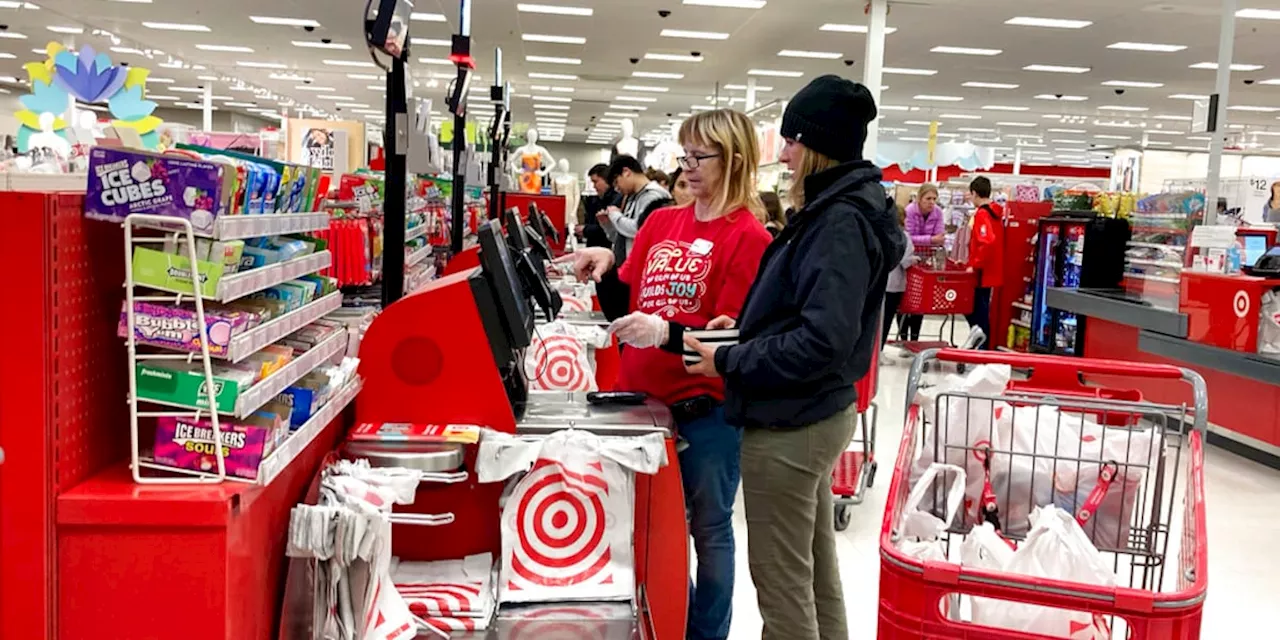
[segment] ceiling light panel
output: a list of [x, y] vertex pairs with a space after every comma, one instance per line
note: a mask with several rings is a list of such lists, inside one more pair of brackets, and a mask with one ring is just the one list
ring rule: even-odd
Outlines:
[[1237, 18], [1246, 19], [1280, 20], [1280, 10], [1268, 9], [1245, 8], [1237, 11], [1235, 15]]
[[844, 54], [836, 52], [812, 51], [783, 49], [777, 53], [779, 57], [803, 58], [810, 59], [820, 59], [833, 60], [842, 58]]
[[68, 26], [51, 25], [46, 27], [47, 30], [51, 32], [65, 34], [83, 34], [84, 30], [82, 27]]
[[296, 41], [292, 41], [293, 46], [304, 48], [339, 50], [351, 50], [351, 46], [347, 44], [343, 43], [316, 41]]
[[520, 3], [516, 5], [519, 12], [572, 16], [592, 16], [594, 12], [592, 8], [584, 7], [557, 5], [535, 4]]
[[[1229, 66], [1231, 71], [1251, 72], [1263, 69], [1264, 65], [1240, 63], [1234, 63]], [[1190, 66], [1189, 68], [1207, 70], [1217, 70], [1219, 65], [1215, 62], [1201, 62]]]
[[971, 114], [942, 114], [938, 117], [946, 119], [971, 120], [981, 120], [983, 116]]
[[679, 80], [684, 78], [684, 74], [678, 73], [655, 72], [639, 71], [634, 71], [631, 75], [636, 78], [659, 79]]
[[1066, 102], [1080, 102], [1087, 101], [1089, 98], [1085, 96], [1050, 94], [1040, 94], [1034, 97], [1041, 100], [1058, 100]]
[[578, 75], [535, 72], [530, 72], [527, 77], [531, 79], [553, 80], [574, 81], [579, 79]]
[[522, 34], [522, 40], [528, 42], [534, 42], [558, 44], [562, 44], [581, 45], [586, 44], [586, 37], [553, 35], [541, 34]]
[[198, 24], [186, 23], [150, 22], [143, 21], [142, 25], [148, 29], [173, 31], [194, 32], [212, 32], [208, 26]]
[[244, 68], [269, 69], [288, 69], [287, 65], [281, 63], [277, 63], [254, 61], [237, 61], [236, 66]]
[[962, 84], [962, 86], [972, 88], [1000, 89], [1007, 90], [1011, 90], [1019, 88], [1020, 85], [1016, 84], [1000, 83], [984, 82], [970, 81]]
[[[1184, 94], [1180, 93], [1169, 96], [1171, 99], [1190, 100], [1209, 100], [1211, 96], [1198, 94]], [[1280, 79], [1275, 83], [1280, 85]], [[1259, 84], [1268, 84], [1265, 81]]]
[[881, 70], [886, 74], [905, 75], [920, 76], [933, 76], [937, 74], [938, 70], [909, 68], [885, 67]]
[[674, 29], [662, 29], [660, 35], [664, 37], [703, 40], [728, 40], [730, 33]]
[[257, 16], [250, 16], [250, 20], [255, 23], [268, 25], [318, 28], [321, 26], [319, 22], [313, 19], [304, 19], [285, 17]]
[[1162, 83], [1139, 81], [1109, 80], [1102, 83], [1103, 86], [1114, 87], [1139, 88], [1159, 88], [1165, 85]]
[[704, 58], [698, 54], [698, 56], [681, 54], [673, 54], [649, 52], [644, 55], [644, 59], [649, 60], [679, 62], [701, 62]]
[[945, 46], [936, 46], [930, 50], [933, 53], [963, 55], [986, 56], [993, 56], [1000, 55], [1004, 51], [999, 49], [971, 48], [967, 47]]
[[411, 20], [430, 22], [447, 22], [446, 18], [443, 14], [426, 12], [411, 12]]
[[376, 66], [373, 62], [365, 61], [352, 61], [344, 60], [324, 59], [323, 64], [331, 66], [346, 67], [376, 68]]
[[637, 96], [619, 95], [614, 97], [614, 100], [625, 102], [648, 103], [653, 103], [657, 101], [657, 98], [644, 96]]
[[1039, 64], [1033, 64], [1022, 67], [1024, 71], [1029, 71], [1055, 73], [1076, 74], [1081, 74], [1091, 72], [1091, 67], [1085, 67]]
[[748, 71], [748, 75], [755, 76], [790, 78], [799, 78], [805, 74], [800, 71], [779, 70], [761, 69], [752, 69]]
[[761, 9], [767, 4], [767, 0], [683, 0], [683, 4], [688, 5], [729, 8], [752, 9]]
[[1084, 20], [1030, 17], [1015, 17], [1005, 21], [1005, 25], [1066, 29], [1081, 29], [1089, 27], [1093, 24], [1091, 21]]
[[582, 65], [582, 60], [578, 58], [534, 55], [525, 55], [526, 62], [551, 64], [574, 65]]
[[1111, 49], [1150, 52], [1170, 53], [1182, 51], [1189, 47], [1183, 45], [1131, 42], [1117, 42], [1107, 46]]
[[624, 90], [641, 92], [662, 93], [670, 92], [668, 87], [641, 85], [632, 85], [628, 84], [623, 86]]
[[1039, 125], [1035, 123], [1021, 122], [1013, 122], [997, 122], [996, 125], [1003, 127], [1026, 128], [1033, 128]]
[[914, 100], [929, 101], [952, 102], [959, 102], [964, 100], [964, 98], [959, 96], [938, 95], [922, 94], [914, 96]]
[[992, 111], [1015, 112], [1025, 112], [1030, 110], [1030, 107], [998, 105], [985, 105], [980, 108], [983, 110]]
[[203, 51], [216, 52], [255, 53], [254, 49], [249, 47], [232, 45], [197, 44], [196, 48]]
[[1133, 113], [1145, 112], [1149, 110], [1149, 108], [1136, 106], [1112, 105], [1098, 106], [1098, 110], [1126, 112], [1135, 112]]
[[[869, 32], [868, 26], [864, 25], [833, 23], [827, 23], [822, 25], [818, 30], [822, 31], [848, 33], [856, 33], [865, 34]], [[894, 27], [885, 27], [885, 35], [892, 34], [898, 30]]]

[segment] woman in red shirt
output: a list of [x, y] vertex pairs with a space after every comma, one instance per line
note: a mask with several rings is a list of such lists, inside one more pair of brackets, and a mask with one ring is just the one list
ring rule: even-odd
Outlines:
[[985, 348], [993, 349], [996, 342], [990, 327], [990, 307], [993, 289], [1003, 286], [1003, 211], [999, 204], [991, 201], [992, 185], [988, 178], [980, 176], [971, 182], [969, 196], [976, 209], [971, 219], [972, 229], [970, 233], [968, 263], [969, 270], [976, 272], [979, 280], [975, 295], [973, 312], [966, 317], [972, 332], [979, 328], [985, 335]]
[[[729, 633], [735, 565], [732, 513], [740, 474], [741, 429], [725, 422], [723, 380], [689, 373], [682, 362], [684, 328], [700, 329], [722, 314], [737, 318], [771, 237], [756, 217], [764, 211], [755, 186], [759, 152], [753, 122], [744, 114], [730, 109], [698, 113], [683, 123], [678, 136], [685, 155], [679, 160], [695, 202], [654, 211], [645, 221], [625, 262], [619, 270], [619, 279], [631, 287], [633, 313], [613, 323], [611, 329], [624, 344], [618, 389], [643, 392], [671, 406], [681, 439], [689, 445], [678, 454], [697, 559], [696, 586], [691, 586], [687, 638], [695, 640], [725, 639]], [[613, 265], [613, 253], [605, 249], [582, 249], [573, 257], [579, 277], [599, 280]]]

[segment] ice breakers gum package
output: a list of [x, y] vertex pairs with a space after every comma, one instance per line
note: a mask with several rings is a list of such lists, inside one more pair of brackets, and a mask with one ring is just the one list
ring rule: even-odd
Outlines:
[[138, 151], [107, 147], [94, 147], [90, 152], [89, 178], [85, 201], [85, 214], [88, 218], [118, 222], [135, 213], [178, 217], [188, 219], [197, 233], [213, 232], [215, 217], [226, 212], [221, 205], [221, 195], [223, 168], [216, 164], [174, 156], [162, 156]]
[[[154, 452], [155, 462], [178, 468], [217, 474], [217, 465], [212, 426], [209, 421], [193, 421], [171, 417], [159, 419], [156, 430]], [[227, 475], [252, 480], [257, 479], [259, 466], [266, 452], [266, 443], [270, 430], [255, 425], [239, 424], [224, 420], [219, 423], [222, 438], [224, 462]]]

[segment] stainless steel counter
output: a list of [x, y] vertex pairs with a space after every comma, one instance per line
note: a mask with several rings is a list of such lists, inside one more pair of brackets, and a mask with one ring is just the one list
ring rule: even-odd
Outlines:
[[570, 428], [583, 429], [599, 435], [620, 436], [633, 436], [659, 432], [666, 437], [672, 436], [673, 422], [669, 409], [664, 405], [652, 399], [641, 405], [590, 405], [586, 399], [586, 394], [558, 392], [530, 392], [528, 401], [524, 408], [523, 416], [517, 423], [517, 433], [521, 435], [543, 435]]

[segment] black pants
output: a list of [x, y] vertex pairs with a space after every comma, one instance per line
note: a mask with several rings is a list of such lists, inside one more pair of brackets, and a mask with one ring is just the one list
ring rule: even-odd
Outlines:
[[966, 315], [966, 319], [970, 327], [976, 326], [982, 329], [986, 337], [983, 348], [989, 350], [993, 349], [996, 342], [995, 337], [991, 335], [990, 316], [990, 309], [992, 289], [988, 287], [980, 287], [975, 290], [974, 310], [971, 314]]
[[618, 279], [618, 270], [614, 269], [605, 274], [597, 285], [597, 294], [603, 314], [610, 322], [629, 314], [630, 294], [629, 286]]
[[914, 315], [902, 314], [899, 319], [899, 339], [905, 341], [919, 341], [924, 317], [921, 315]]
[[[904, 292], [886, 292], [884, 300], [884, 310], [882, 322], [882, 335], [880, 344], [881, 348], [888, 342], [891, 326], [897, 316], [897, 311], [904, 296]], [[903, 320], [899, 317], [899, 335], [903, 330]]]

